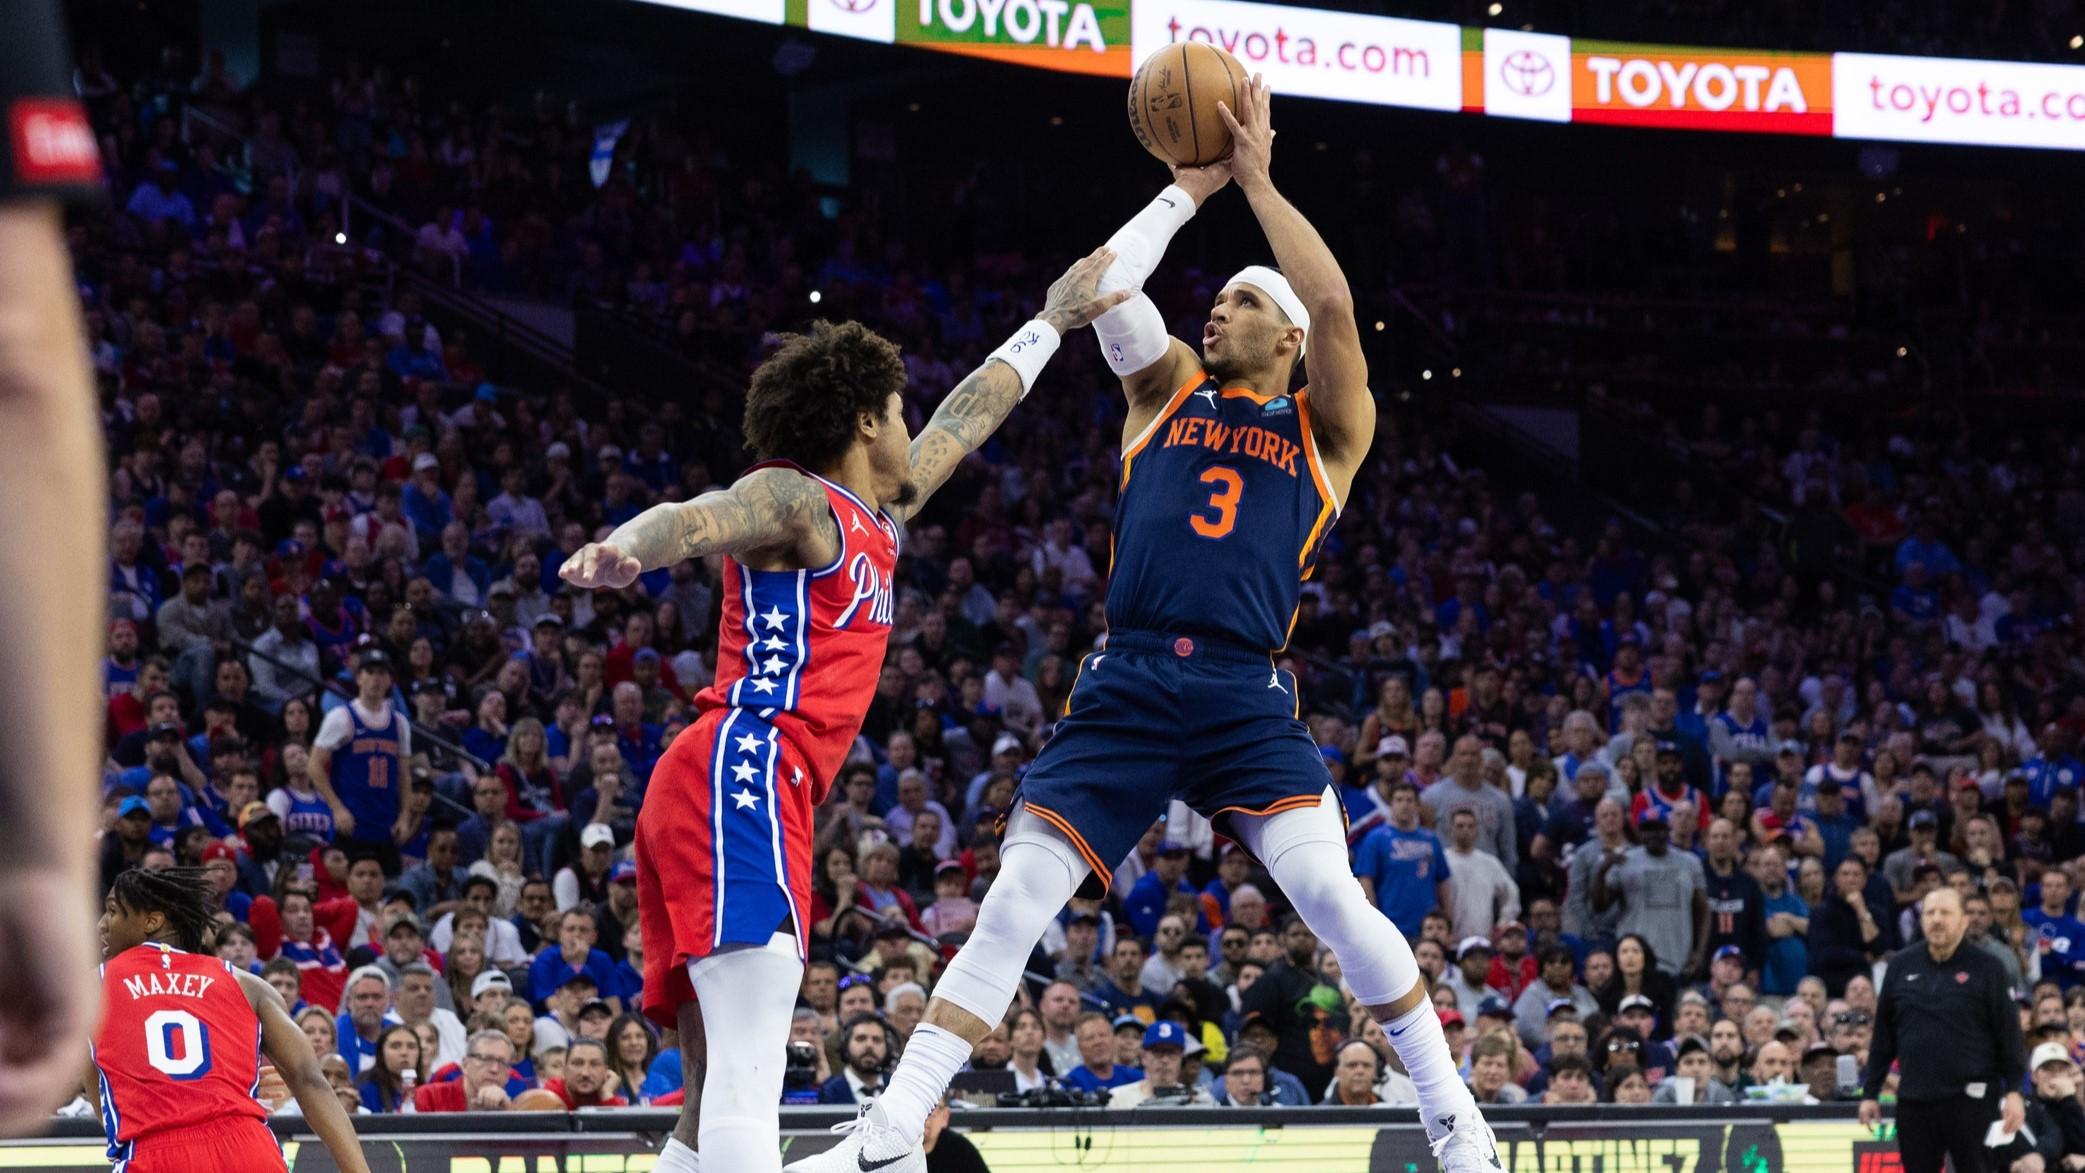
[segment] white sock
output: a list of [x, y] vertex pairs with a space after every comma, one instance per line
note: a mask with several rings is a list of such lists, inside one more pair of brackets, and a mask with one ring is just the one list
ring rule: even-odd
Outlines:
[[700, 1173], [700, 1162], [699, 1155], [674, 1136], [668, 1140], [654, 1166], [655, 1173]]
[[1384, 1024], [1385, 1033], [1415, 1085], [1420, 1102], [1421, 1117], [1430, 1137], [1437, 1137], [1453, 1126], [1443, 1127], [1442, 1120], [1477, 1113], [1474, 1098], [1458, 1073], [1457, 1066], [1430, 1000], [1424, 1002], [1396, 1020]]
[[917, 1142], [923, 1135], [925, 1121], [960, 1067], [971, 1058], [973, 1046], [954, 1033], [924, 1022], [916, 1027], [904, 1050], [903, 1056], [872, 1111], [880, 1111], [886, 1121], [910, 1142]]

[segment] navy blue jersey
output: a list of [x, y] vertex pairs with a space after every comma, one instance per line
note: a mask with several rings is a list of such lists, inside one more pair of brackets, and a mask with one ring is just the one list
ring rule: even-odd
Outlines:
[[1283, 649], [1296, 617], [1301, 584], [1312, 572], [1317, 553], [1337, 516], [1336, 501], [1313, 439], [1307, 391], [1265, 398], [1245, 389], [1222, 390], [1217, 380], [1200, 371], [1174, 393], [1153, 423], [1125, 449], [1106, 613], [1110, 630], [1200, 633], [1269, 651]]

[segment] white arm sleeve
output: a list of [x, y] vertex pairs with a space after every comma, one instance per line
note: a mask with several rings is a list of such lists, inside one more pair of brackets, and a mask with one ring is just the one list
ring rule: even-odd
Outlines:
[[1138, 292], [1128, 300], [1108, 310], [1093, 322], [1094, 334], [1101, 347], [1105, 361], [1117, 378], [1127, 378], [1154, 365], [1168, 354], [1171, 340], [1160, 311], [1145, 294]]
[[1140, 289], [1162, 258], [1172, 238], [1195, 214], [1196, 206], [1192, 196], [1176, 185], [1170, 185], [1134, 216], [1105, 243], [1115, 254], [1115, 258], [1098, 284], [1099, 293], [1107, 293], [1125, 289]]
[[[1163, 256], [1173, 236], [1197, 211], [1193, 197], [1176, 185], [1169, 186], [1108, 239], [1107, 245], [1116, 256], [1097, 286], [1102, 293], [1141, 288]], [[1142, 293], [1106, 312], [1094, 322], [1094, 334], [1113, 373], [1124, 379], [1155, 364], [1166, 355], [1170, 343], [1161, 313]]]

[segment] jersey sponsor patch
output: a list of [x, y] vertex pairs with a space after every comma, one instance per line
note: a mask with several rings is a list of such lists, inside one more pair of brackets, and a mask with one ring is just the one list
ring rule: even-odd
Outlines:
[[100, 174], [98, 145], [83, 108], [70, 99], [24, 98], [13, 101], [8, 110], [8, 125], [14, 175], [18, 182], [28, 185], [55, 185], [97, 182]]

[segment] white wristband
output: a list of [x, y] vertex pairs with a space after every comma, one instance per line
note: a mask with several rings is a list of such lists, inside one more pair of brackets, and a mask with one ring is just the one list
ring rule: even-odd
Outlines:
[[1032, 319], [1020, 328], [999, 348], [990, 354], [987, 361], [997, 359], [1012, 367], [1021, 379], [1023, 400], [1061, 343], [1061, 336], [1055, 327], [1040, 319]]

